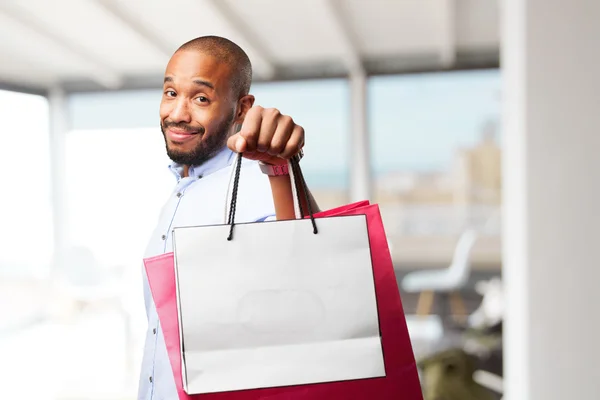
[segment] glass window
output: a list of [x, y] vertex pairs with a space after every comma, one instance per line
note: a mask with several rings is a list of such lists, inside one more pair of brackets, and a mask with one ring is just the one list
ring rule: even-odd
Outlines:
[[162, 134], [158, 128], [149, 128], [118, 130], [82, 130], [70, 132], [67, 137], [67, 169], [68, 229], [71, 243], [85, 246], [92, 250], [102, 265], [129, 265], [140, 261], [150, 234], [154, 228], [160, 209], [176, 182], [175, 178], [168, 169], [169, 161], [166, 155]]
[[374, 174], [375, 201], [380, 203], [395, 260], [408, 269], [422, 263], [447, 266], [451, 260], [457, 237], [469, 227], [475, 227], [488, 237], [478, 241], [473, 255], [475, 262], [498, 266], [500, 262], [499, 215], [501, 197], [500, 174], [501, 139], [499, 135], [500, 105], [500, 75], [498, 70], [486, 70], [379, 77], [369, 79], [369, 96], [370, 131], [372, 140], [372, 167]]
[[349, 149], [347, 145], [349, 138], [349, 89], [346, 80], [320, 80], [310, 81], [263, 83], [254, 84], [251, 91], [256, 97], [255, 104], [265, 107], [275, 107], [285, 114], [292, 116], [296, 122], [304, 127], [306, 135], [305, 157], [302, 161], [302, 171], [321, 209], [333, 208], [347, 202], [349, 170]]
[[58, 223], [67, 224], [68, 246], [63, 253], [66, 261], [57, 272], [56, 289], [49, 298], [55, 309], [50, 319], [38, 327], [31, 337], [42, 341], [46, 346], [37, 356], [47, 375], [50, 389], [44, 386], [46, 398], [88, 398], [90, 393], [105, 398], [116, 396], [134, 398], [136, 393], [146, 321], [143, 305], [142, 278], [142, 260], [146, 246], [163, 204], [176, 182], [169, 170], [162, 134], [157, 128], [90, 130], [71, 130], [66, 136], [66, 183], [67, 214], [65, 220]]

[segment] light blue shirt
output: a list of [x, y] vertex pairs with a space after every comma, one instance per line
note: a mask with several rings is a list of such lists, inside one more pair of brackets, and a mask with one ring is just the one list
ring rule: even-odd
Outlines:
[[[157, 226], [149, 243], [145, 254], [146, 258], [172, 251], [172, 231], [175, 227], [220, 224], [224, 223], [224, 219], [227, 193], [230, 181], [232, 166], [236, 155], [228, 149], [224, 149], [212, 159], [200, 166], [190, 167], [188, 177], [182, 177], [183, 168], [175, 163], [169, 167], [177, 179], [177, 185], [161, 211]], [[138, 400], [178, 400], [174, 378], [156, 310], [144, 270], [144, 297], [148, 323], [139, 385]], [[250, 222], [261, 221], [274, 216], [274, 206], [268, 177], [261, 172], [257, 162], [244, 160], [241, 171], [236, 212], [236, 222]]]

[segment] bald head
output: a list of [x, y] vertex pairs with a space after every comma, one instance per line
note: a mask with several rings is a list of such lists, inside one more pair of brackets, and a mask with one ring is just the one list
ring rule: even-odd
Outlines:
[[252, 78], [252, 66], [249, 58], [242, 48], [233, 42], [222, 37], [214, 36], [203, 36], [191, 40], [183, 44], [177, 51], [197, 51], [213, 57], [219, 62], [221, 62], [229, 66], [231, 73], [231, 84], [232, 94], [236, 95], [238, 98], [249, 94]]

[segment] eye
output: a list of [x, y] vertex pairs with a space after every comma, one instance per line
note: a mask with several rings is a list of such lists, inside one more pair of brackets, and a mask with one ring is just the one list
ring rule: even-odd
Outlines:
[[166, 92], [165, 90], [165, 95], [168, 97], [176, 97], [176, 95], [175, 91], [171, 90], [167, 90]]
[[197, 100], [202, 103], [208, 102], [209, 101], [208, 98], [207, 98], [203, 96], [199, 96], [198, 98], [197, 96]]

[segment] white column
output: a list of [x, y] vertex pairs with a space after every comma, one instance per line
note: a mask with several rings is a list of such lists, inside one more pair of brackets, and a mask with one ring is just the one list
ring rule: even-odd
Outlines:
[[367, 79], [363, 69], [358, 69], [350, 72], [351, 110], [351, 141], [350, 156], [349, 160], [350, 164], [350, 202], [371, 199], [371, 176], [370, 151], [367, 116], [367, 105], [366, 101], [367, 91]]
[[66, 96], [63, 90], [59, 88], [54, 88], [49, 92], [50, 142], [51, 177], [54, 242], [55, 251], [58, 251], [66, 245], [68, 238], [68, 233], [67, 229], [68, 225], [67, 214], [65, 150], [66, 136], [69, 129], [69, 121], [67, 111]]
[[600, 399], [600, 66], [600, 2], [596, 0], [504, 0], [502, 4], [504, 143], [503, 165], [504, 193], [503, 269], [507, 303], [505, 333], [505, 400], [524, 400]]

